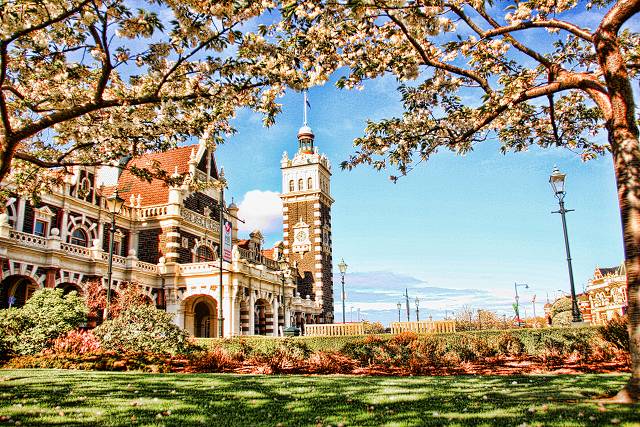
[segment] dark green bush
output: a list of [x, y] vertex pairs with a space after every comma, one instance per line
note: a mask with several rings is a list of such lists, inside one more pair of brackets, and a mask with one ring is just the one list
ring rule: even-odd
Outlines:
[[521, 355], [524, 351], [524, 345], [521, 340], [521, 339], [514, 335], [510, 332], [505, 332], [499, 336], [496, 343], [497, 345], [497, 349], [499, 354], [509, 356], [517, 356]]
[[173, 315], [169, 314], [150, 305], [132, 305], [123, 310], [117, 318], [106, 321], [94, 330], [95, 336], [100, 340], [102, 349], [107, 350], [130, 352], [147, 352], [159, 354], [183, 354], [191, 352], [196, 349], [195, 345], [191, 342], [189, 334], [184, 330], [173, 323]]
[[599, 336], [607, 342], [613, 345], [620, 350], [629, 351], [630, 347], [630, 339], [628, 329], [628, 316], [627, 315], [620, 317], [616, 316], [598, 329]]
[[74, 291], [64, 295], [63, 289], [40, 289], [31, 296], [22, 308], [13, 308], [5, 310], [0, 310], [0, 350], [5, 356], [13, 354], [24, 355], [36, 354], [49, 346], [53, 340], [86, 322], [87, 308], [84, 302]]

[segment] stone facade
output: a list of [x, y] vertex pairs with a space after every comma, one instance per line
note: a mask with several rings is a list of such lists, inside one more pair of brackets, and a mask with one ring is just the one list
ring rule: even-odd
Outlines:
[[[157, 180], [149, 183], [137, 180], [125, 170], [122, 174], [108, 168], [77, 168], [54, 193], [42, 195], [42, 204], [32, 207], [26, 199], [11, 197], [0, 219], [0, 308], [22, 305], [37, 288], [56, 287], [83, 292], [89, 281], [100, 280], [107, 286], [112, 214], [107, 211], [105, 200], [117, 188], [124, 201], [123, 209], [116, 216], [116, 248], [112, 260], [113, 270], [112, 291], [117, 294], [121, 285], [127, 282], [136, 283], [157, 306], [175, 314], [176, 323], [196, 336], [219, 337], [219, 327], [224, 336], [244, 334], [280, 334], [285, 326], [318, 321], [323, 309], [319, 302], [298, 292], [295, 271], [263, 254], [258, 232], [251, 250], [245, 249], [237, 237], [237, 207], [233, 204], [225, 208], [227, 219], [233, 224], [231, 258], [220, 261], [218, 254], [220, 243], [219, 208], [225, 205], [214, 185], [220, 184], [213, 154], [203, 143], [129, 160], [129, 165], [143, 167], [151, 162], [186, 177], [184, 185], [170, 187]], [[194, 181], [205, 181], [211, 184], [207, 189], [194, 192], [188, 184]], [[1, 184], [10, 190], [12, 182]]]
[[326, 156], [320, 154], [314, 144], [314, 134], [309, 127], [303, 126], [298, 133], [299, 149], [291, 160], [285, 151], [281, 161], [282, 178], [283, 230], [284, 256], [295, 266], [298, 273], [298, 290], [313, 299], [322, 310], [321, 323], [333, 323], [333, 304], [331, 218], [330, 211], [333, 200], [330, 193], [331, 166]]

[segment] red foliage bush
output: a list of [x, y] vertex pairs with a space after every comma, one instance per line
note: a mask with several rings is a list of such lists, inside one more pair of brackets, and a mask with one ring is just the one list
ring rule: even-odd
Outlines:
[[67, 353], [79, 355], [98, 351], [100, 348], [100, 342], [91, 331], [73, 330], [59, 337], [53, 341], [52, 346], [45, 352], [52, 353]]
[[353, 372], [358, 365], [358, 362], [336, 351], [317, 351], [311, 355], [307, 363], [307, 372], [315, 374], [347, 374]]
[[214, 373], [221, 372], [231, 372], [240, 366], [242, 362], [240, 362], [229, 355], [228, 352], [220, 348], [215, 348], [206, 352], [194, 354], [189, 361], [188, 370], [192, 372]]

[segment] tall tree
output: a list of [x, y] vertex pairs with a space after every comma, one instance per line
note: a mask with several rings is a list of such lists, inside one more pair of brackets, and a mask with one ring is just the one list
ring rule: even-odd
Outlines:
[[[265, 113], [265, 120], [270, 123], [279, 107], [274, 100], [281, 91], [280, 85], [267, 86], [277, 74], [240, 55], [245, 31], [252, 21], [275, 5], [269, 0], [246, 1], [236, 0], [9, 0], [0, 4], [0, 181], [10, 180], [13, 188], [36, 193], [61, 180], [70, 167], [77, 165], [116, 165], [123, 156], [166, 149], [190, 137], [202, 137], [213, 143], [220, 142], [223, 134], [232, 131], [229, 121], [238, 107], [249, 107]], [[295, 86], [294, 73], [289, 75], [289, 83]], [[137, 171], [143, 176], [153, 170]]]
[[[640, 388], [640, 153], [631, 80], [637, 78], [640, 67], [640, 36], [628, 28], [628, 22], [640, 9], [640, 0], [594, 0], [587, 3], [574, 0], [524, 0], [511, 3], [477, 0], [291, 0], [282, 2], [281, 11], [285, 19], [270, 29], [279, 47], [288, 49], [296, 57], [298, 68], [307, 73], [309, 85], [325, 83], [332, 72], [344, 67], [349, 71], [337, 81], [340, 87], [351, 88], [360, 86], [363, 81], [391, 73], [399, 79], [404, 109], [402, 116], [368, 123], [364, 135], [355, 141], [356, 153], [341, 166], [348, 168], [365, 163], [376, 168], [395, 167], [403, 174], [442, 148], [461, 154], [470, 151], [475, 143], [495, 137], [501, 142], [502, 151], [521, 151], [534, 144], [543, 147], [564, 146], [578, 152], [586, 160], [610, 150], [613, 157], [623, 228], [624, 250], [627, 270], [632, 361], [632, 377], [619, 398], [638, 400]], [[581, 16], [597, 17], [596, 29], [583, 28]], [[609, 138], [599, 144], [594, 136], [604, 130]], [[273, 47], [261, 50], [265, 58]]]

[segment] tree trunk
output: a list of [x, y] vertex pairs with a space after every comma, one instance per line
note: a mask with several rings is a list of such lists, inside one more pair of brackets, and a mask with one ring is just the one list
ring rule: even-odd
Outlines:
[[632, 377], [626, 386], [617, 396], [617, 400], [628, 402], [636, 402], [640, 397], [640, 151], [638, 137], [627, 130], [617, 129], [610, 133], [610, 142], [612, 147], [622, 224], [623, 240], [627, 281], [628, 310]]
[[594, 34], [593, 40], [599, 64], [604, 76], [611, 110], [605, 114], [610, 146], [612, 150], [622, 223], [623, 241], [627, 279], [628, 311], [632, 376], [625, 388], [618, 393], [616, 400], [630, 402], [640, 399], [640, 158], [639, 133], [635, 117], [635, 106], [632, 89], [624, 58], [618, 42], [618, 32], [624, 23], [640, 10], [640, 0], [618, 0], [605, 16]]
[[[3, 182], [9, 173], [14, 152], [14, 148], [6, 136], [0, 133], [0, 182]], [[3, 202], [0, 206], [0, 212], [4, 211], [4, 205]]]

